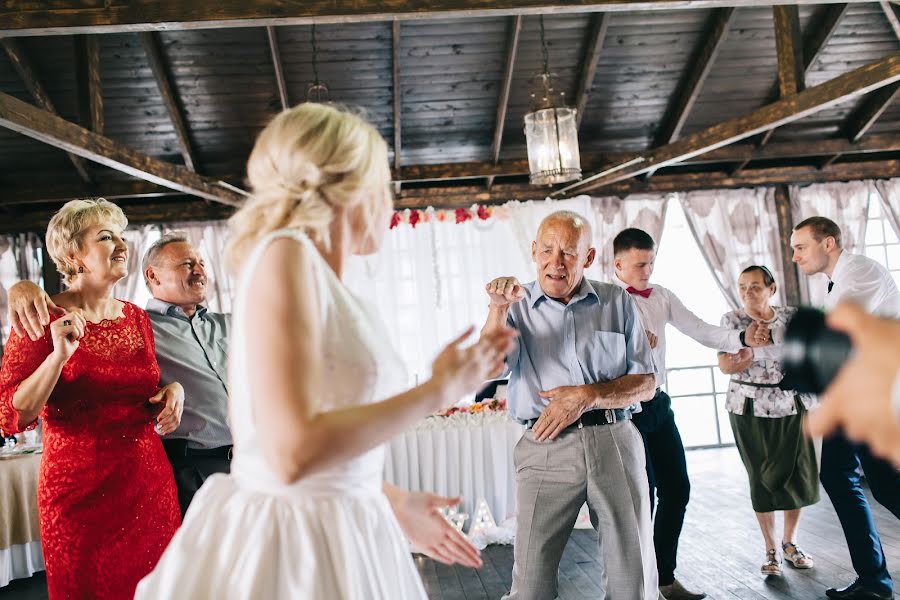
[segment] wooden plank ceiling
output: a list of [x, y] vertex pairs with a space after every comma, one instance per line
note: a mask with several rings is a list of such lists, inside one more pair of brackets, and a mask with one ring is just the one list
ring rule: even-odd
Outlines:
[[[53, 2], [53, 9], [32, 10], [29, 3], [4, 3], [0, 18], [0, 231], [41, 230], [52, 211], [69, 198], [101, 194], [121, 202], [134, 221], [222, 218], [241, 200], [246, 159], [258, 132], [284, 106], [304, 101], [314, 78], [311, 19], [315, 19], [317, 73], [333, 102], [359, 107], [390, 144], [398, 207], [453, 206], [590, 193], [596, 195], [813, 182], [900, 176], [900, 13], [896, 2], [805, 4], [776, 9], [762, 1], [708, 1], [688, 9], [672, 1], [542, 2], [308, 2], [286, 12], [281, 3], [254, 2], [253, 8], [208, 9], [206, 2], [186, 1], [146, 3]], [[637, 157], [637, 166], [567, 190], [529, 186], [523, 123], [542, 61], [538, 17], [543, 12], [554, 83], [570, 105], [581, 107], [579, 136], [585, 177]]]

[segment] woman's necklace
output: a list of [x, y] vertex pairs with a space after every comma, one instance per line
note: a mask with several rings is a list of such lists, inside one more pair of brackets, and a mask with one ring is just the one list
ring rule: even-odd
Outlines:
[[770, 306], [766, 307], [771, 311], [772, 315], [771, 317], [767, 319], [756, 315], [749, 309], [746, 311], [749, 317], [762, 323], [769, 324], [774, 322], [777, 318], [777, 314], [775, 310]]

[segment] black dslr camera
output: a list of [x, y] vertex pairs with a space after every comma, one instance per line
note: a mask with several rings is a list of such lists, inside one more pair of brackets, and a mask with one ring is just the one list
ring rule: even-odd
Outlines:
[[782, 359], [785, 375], [780, 387], [803, 393], [821, 394], [833, 379], [852, 351], [852, 345], [849, 337], [844, 333], [828, 328], [825, 322], [825, 313], [811, 308], [800, 308], [788, 324], [785, 334]]

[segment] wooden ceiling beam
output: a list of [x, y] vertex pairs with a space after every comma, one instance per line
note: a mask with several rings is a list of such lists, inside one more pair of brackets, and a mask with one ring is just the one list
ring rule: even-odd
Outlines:
[[[776, 99], [784, 99], [794, 95], [805, 88], [805, 78], [803, 41], [800, 34], [799, 13], [797, 6], [776, 5], [772, 7], [775, 32], [777, 58]], [[765, 131], [759, 142], [759, 146], [765, 146], [771, 138], [776, 128]], [[735, 171], [739, 171], [746, 167], [747, 163], [742, 163], [736, 167]]]
[[[704, 0], [693, 2], [682, 0], [575, 0], [570, 2], [539, 0], [425, 0], [360, 0], [353, 2], [335, 2], [331, 0], [311, 0], [304, 2], [285, 2], [281, 0], [257, 0], [253, 2], [236, 2], [212, 3], [201, 0], [160, 0], [156, 2], [132, 2], [118, 1], [73, 3], [69, 6], [53, 3], [16, 2], [0, 12], [0, 28], [6, 36], [39, 36], [84, 33], [116, 33], [157, 30], [174, 30], [295, 25], [380, 21], [396, 19], [461, 18], [570, 13], [663, 10], [739, 6], [758, 7], [771, 5], [771, 0]], [[822, 4], [821, 0], [794, 0], [801, 4]]]
[[[34, 67], [24, 50], [17, 40], [4, 38], [0, 40], [14, 68], [39, 107], [54, 115], [59, 114], [49, 96], [40, 82]], [[92, 180], [91, 176], [83, 159], [76, 155], [68, 153], [69, 158], [82, 180], [89, 184]]]
[[880, 5], [897, 38], [900, 39], [900, 8], [897, 4], [881, 1]]
[[[401, 40], [400, 23], [399, 19], [392, 22], [392, 65], [393, 97], [393, 123], [394, 169], [399, 171], [401, 167], [401, 153], [402, 133], [401, 129], [402, 119], [402, 91], [400, 79], [400, 46]], [[401, 187], [400, 182], [394, 182], [394, 193], [399, 194]]]
[[[841, 127], [841, 135], [853, 142], [859, 141], [888, 107], [897, 98], [900, 85], [881, 89], [865, 98], [850, 115], [849, 114]], [[880, 2], [881, 7], [893, 30], [896, 38], [900, 41], [900, 7], [884, 2]], [[822, 164], [823, 168], [831, 165], [841, 157], [842, 153], [837, 153], [827, 158]]]
[[276, 30], [274, 26], [266, 26], [267, 39], [276, 78], [276, 83], [282, 110], [286, 110], [290, 107], [285, 79]]
[[165, 106], [166, 110], [175, 132], [178, 145], [186, 167], [192, 171], [197, 171], [197, 162], [195, 153], [191, 142], [187, 124], [184, 117], [184, 111], [174, 89], [174, 82], [166, 63], [158, 32], [141, 32], [139, 37], [147, 59], [149, 63]]
[[[491, 147], [492, 164], [496, 165], [499, 161], [502, 144], [502, 139], [506, 121], [506, 117], [515, 64], [522, 24], [522, 16], [515, 16], [510, 18], [506, 47], [504, 71], [497, 103], [494, 129]], [[489, 176], [486, 181], [486, 186], [489, 190], [493, 184], [494, 176]]]
[[693, 157], [766, 131], [772, 128], [791, 123], [853, 97], [888, 86], [900, 80], [900, 51], [889, 56], [841, 75], [828, 81], [738, 117], [732, 118], [668, 144], [642, 156], [643, 160], [592, 180], [588, 178], [554, 193], [557, 195], [576, 188], [578, 193], [583, 193], [666, 166], [677, 164]]
[[[654, 142], [654, 147], [664, 146], [678, 138], [707, 77], [728, 34], [735, 12], [733, 7], [715, 9], [709, 19], [703, 38], [693, 53], [667, 111]], [[651, 177], [655, 171], [649, 171], [645, 177]]]
[[79, 121], [85, 127], [98, 134], [103, 134], [104, 121], [102, 88], [100, 73], [100, 63], [99, 42], [96, 36], [79, 35], [74, 38], [75, 48], [77, 101], [79, 113]]
[[[172, 201], [151, 203], [143, 202], [137, 204], [118, 202], [128, 218], [130, 224], [159, 223], [168, 223], [186, 221], [202, 221], [227, 219], [234, 211], [234, 207], [216, 203], [206, 203], [193, 199], [179, 202]], [[56, 208], [50, 210], [44, 209], [22, 213], [12, 218], [0, 221], [0, 234], [18, 233], [31, 231], [41, 233], [45, 232], [49, 221], [55, 212]]]
[[[604, 188], [603, 194], [623, 196], [636, 193], [664, 193], [708, 189], [723, 189], [791, 184], [803, 184], [899, 177], [900, 173], [900, 160], [842, 163], [822, 169], [815, 166], [784, 167], [761, 169], [748, 169], [734, 176], [723, 172], [704, 173], [659, 174], [651, 180], [633, 179], [618, 182]], [[395, 209], [434, 207], [448, 209], [471, 206], [472, 203], [499, 204], [512, 200], [539, 200], [543, 191], [528, 184], [497, 184], [489, 191], [480, 186], [465, 185], [442, 188], [405, 188], [403, 196], [395, 200]], [[116, 199], [132, 223], [225, 219], [232, 213], [233, 207], [215, 203], [211, 204], [195, 201], [137, 202], [110, 194], [104, 197]], [[56, 207], [25, 212], [21, 211], [0, 221], [0, 234], [30, 231], [44, 231]], [[130, 185], [135, 192], [148, 187], [144, 182], [105, 183], [97, 188], [112, 191], [117, 186], [122, 193]], [[56, 202], [61, 203], [79, 195], [63, 194]], [[149, 200], [151, 193], [141, 197]], [[158, 195], [170, 194], [165, 190]]]
[[[818, 157], [838, 153], [863, 157], [868, 154], [900, 153], [900, 135], [874, 135], [866, 137], [854, 144], [842, 138], [809, 142], [776, 142], [759, 149], [753, 144], [736, 144], [725, 146], [685, 161], [681, 165], [717, 164], [742, 161], [751, 156], [754, 160], [807, 159], [812, 166]], [[0, 180], [3, 192], [0, 208], [21, 205], [64, 202], [76, 198], [97, 196], [109, 199], [146, 198], [178, 195], [182, 193], [160, 185], [141, 180], [99, 183], [91, 185], [53, 184], [36, 184], [26, 179], [20, 181]], [[458, 181], [488, 177], [526, 176], [528, 172], [528, 159], [503, 160], [495, 165], [490, 161], [405, 166], [399, 174], [394, 173], [394, 179], [409, 185], [438, 181]], [[608, 154], [584, 154], [582, 164], [587, 168], [599, 169], [604, 166], [622, 162], [633, 155], [622, 153]], [[221, 178], [230, 182], [241, 181], [239, 174]]]
[[[889, 160], [839, 164], [823, 169], [814, 166], [784, 167], [760, 169], [749, 169], [734, 175], [722, 172], [704, 173], [658, 174], [651, 180], [635, 179], [623, 180], [604, 187], [600, 195], [615, 195], [622, 196], [638, 193], [663, 193], [709, 189], [723, 189], [765, 186], [781, 184], [803, 184], [866, 179], [880, 179], [900, 176], [900, 160]], [[542, 198], [547, 190], [526, 184], [498, 184], [489, 191], [477, 186], [463, 186], [447, 188], [406, 188], [403, 196], [395, 201], [396, 209], [428, 207], [445, 208], [469, 207], [473, 203], [501, 203], [513, 200], [533, 200]]]
[[213, 179], [200, 176], [184, 167], [166, 162], [133, 150], [119, 143], [71, 123], [48, 111], [39, 109], [4, 93], [0, 93], [0, 126], [33, 138], [113, 169], [121, 171], [135, 177], [179, 191], [222, 203], [237, 206], [243, 204], [243, 196]]
[[584, 115], [585, 108], [590, 94], [593, 88], [593, 84], [602, 52], [609, 24], [610, 16], [606, 13], [597, 13], [592, 16], [588, 39], [585, 45], [585, 52], [581, 65], [581, 72], [578, 85], [575, 104], [576, 112], [576, 129], [580, 128]]
[[[862, 160], [857, 162], [847, 162], [823, 169], [813, 164], [797, 166], [745, 170], [739, 174], [731, 175], [721, 171], [682, 173], [660, 173], [651, 181], [632, 179], [619, 182], [603, 190], [604, 194], [683, 191], [696, 189], [728, 187], [744, 187], [785, 183], [804, 183], [895, 177], [898, 160]], [[87, 197], [103, 197], [111, 200], [142, 199], [177, 196], [180, 192], [145, 181], [121, 181], [82, 186], [68, 184], [32, 185], [4, 183], [4, 193], [0, 208], [25, 205], [63, 203], [74, 198]], [[457, 184], [444, 187], [412, 187], [417, 183], [432, 180], [407, 180], [403, 195], [397, 202], [403, 206], [414, 198], [480, 193], [486, 190], [459, 177]], [[482, 178], [492, 166], [490, 162], [443, 165], [424, 165], [417, 167], [424, 175], [428, 170], [460, 171], [470, 179]], [[497, 183], [501, 191], [517, 190], [531, 198], [542, 196], [546, 190], [525, 184]], [[504, 161], [498, 167], [516, 169], [516, 175], [527, 175], [527, 161]], [[900, 138], [896, 138], [892, 147], [900, 153]]]

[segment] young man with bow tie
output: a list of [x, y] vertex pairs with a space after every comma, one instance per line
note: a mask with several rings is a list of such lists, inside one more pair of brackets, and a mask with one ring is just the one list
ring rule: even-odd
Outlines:
[[654, 538], [660, 591], [667, 600], [702, 600], [707, 594], [687, 590], [675, 578], [677, 548], [690, 491], [683, 444], [672, 413], [670, 397], [661, 389], [666, 377], [665, 356], [665, 325], [670, 323], [682, 332], [704, 346], [729, 353], [752, 352], [751, 348], [770, 344], [768, 327], [755, 322], [745, 331], [723, 328], [706, 323], [687, 309], [674, 293], [659, 285], [649, 286], [655, 259], [655, 243], [651, 236], [642, 230], [630, 227], [620, 232], [613, 240], [615, 272], [613, 281], [632, 295], [651, 346], [656, 369], [656, 394], [652, 399], [641, 403], [641, 412], [633, 414], [633, 421], [642, 435], [647, 455], [646, 461], [652, 508], [656, 495], [658, 499], [654, 524]]

